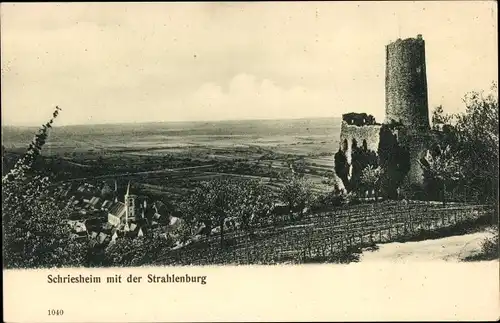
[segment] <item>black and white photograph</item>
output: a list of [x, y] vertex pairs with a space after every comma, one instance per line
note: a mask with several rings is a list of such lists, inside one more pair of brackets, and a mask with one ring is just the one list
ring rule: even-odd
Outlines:
[[[428, 262], [499, 266], [498, 213], [499, 159], [497, 3], [492, 1], [327, 2], [1, 3], [2, 214], [4, 271], [76, 268], [120, 268], [153, 267], [354, 265], [387, 262], [397, 264]], [[49, 282], [64, 283], [84, 278], [75, 271], [75, 278], [53, 272]], [[202, 284], [207, 277], [187, 274], [174, 279]], [[169, 274], [147, 277], [154, 282], [174, 280]], [[498, 277], [491, 277], [491, 285], [498, 284]]]

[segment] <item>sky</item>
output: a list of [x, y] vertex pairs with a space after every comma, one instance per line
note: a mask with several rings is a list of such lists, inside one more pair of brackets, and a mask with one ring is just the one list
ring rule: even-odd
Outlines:
[[2, 125], [36, 125], [47, 122], [56, 104], [63, 109], [56, 123], [60, 125], [126, 122], [304, 118], [309, 117], [335, 117], [347, 112], [368, 112], [383, 121], [385, 107], [385, 45], [399, 38], [415, 37], [421, 33], [426, 43], [426, 50], [429, 109], [442, 104], [446, 112], [459, 112], [464, 110], [463, 95], [472, 90], [487, 90], [493, 81], [497, 81], [497, 5], [495, 1], [460, 1], [390, 2], [325, 2], [115, 3], [59, 3], [1, 4], [1, 81]]

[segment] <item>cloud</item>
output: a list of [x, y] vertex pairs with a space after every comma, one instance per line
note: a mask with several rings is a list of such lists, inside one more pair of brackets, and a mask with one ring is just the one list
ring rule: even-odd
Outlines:
[[[270, 79], [260, 78], [244, 72], [235, 76], [226, 84], [205, 83], [201, 86], [187, 99], [180, 102], [178, 118], [219, 120], [220, 119], [258, 119], [291, 118], [327, 116], [337, 116], [350, 110], [350, 103], [343, 101], [339, 93], [331, 86], [318, 89], [313, 89], [300, 85], [289, 87], [280, 86]], [[383, 110], [383, 106], [379, 106], [379, 111]]]
[[496, 3], [490, 2], [401, 2], [320, 2], [225, 3], [23, 4], [2, 4], [2, 122], [16, 124], [37, 124], [44, 121], [55, 103], [65, 107], [60, 123], [117, 122], [254, 118], [277, 118], [339, 115], [344, 112], [363, 111], [374, 114], [378, 119], [383, 118], [384, 104], [385, 45], [391, 40], [423, 34], [426, 44], [427, 68], [430, 108], [442, 103], [446, 110], [455, 112], [462, 107], [461, 98], [466, 91], [487, 88], [497, 77]]

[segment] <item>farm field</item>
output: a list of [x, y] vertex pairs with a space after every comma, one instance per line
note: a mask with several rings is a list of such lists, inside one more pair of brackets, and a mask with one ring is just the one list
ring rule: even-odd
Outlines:
[[[333, 156], [337, 149], [340, 127], [340, 118], [321, 118], [316, 119], [227, 121], [215, 122], [187, 122], [77, 126], [56, 127], [50, 131], [49, 139], [43, 152], [44, 168], [52, 171], [57, 181], [86, 181], [97, 180], [125, 182], [131, 180], [133, 188], [141, 194], [152, 194], [158, 198], [175, 200], [187, 194], [199, 181], [226, 176], [238, 177], [246, 179], [260, 179], [276, 190], [281, 185], [280, 174], [290, 170], [290, 162], [303, 161], [305, 174], [314, 185], [314, 190], [319, 191], [330, 189], [330, 185], [324, 184], [326, 178], [337, 179], [333, 171]], [[37, 128], [2, 127], [2, 144], [6, 149], [7, 165], [24, 151]]]
[[220, 249], [218, 237], [212, 237], [206, 240], [196, 242], [174, 251], [167, 252], [157, 258], [157, 265], [176, 264], [193, 265], [221, 264], [253, 264], [294, 263], [307, 261], [322, 262], [350, 248], [372, 246], [376, 243], [384, 243], [410, 239], [418, 235], [440, 230], [449, 230], [460, 226], [473, 227], [469, 224], [489, 221], [493, 211], [492, 207], [456, 203], [446, 206], [421, 202], [404, 203], [393, 201], [382, 202], [384, 203], [356, 205], [315, 214], [293, 223], [275, 224], [257, 229], [251, 235], [245, 232], [236, 232], [228, 233], [225, 238], [229, 243], [224, 249]]

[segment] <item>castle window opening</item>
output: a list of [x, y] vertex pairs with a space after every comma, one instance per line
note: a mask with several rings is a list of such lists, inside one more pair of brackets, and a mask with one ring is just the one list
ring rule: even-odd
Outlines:
[[347, 139], [344, 139], [343, 144], [343, 151], [347, 151], [348, 149], [348, 143]]
[[362, 145], [364, 150], [366, 150], [364, 151], [368, 150], [367, 143], [366, 139], [363, 139]]
[[358, 148], [357, 147], [357, 143], [356, 139], [353, 138], [352, 141], [352, 149]]

